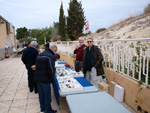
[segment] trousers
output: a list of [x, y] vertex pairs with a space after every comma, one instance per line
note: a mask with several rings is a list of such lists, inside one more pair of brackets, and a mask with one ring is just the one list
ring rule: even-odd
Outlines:
[[37, 83], [38, 88], [39, 100], [40, 104], [41, 112], [50, 113], [51, 113], [52, 108], [51, 105], [51, 88], [50, 83], [44, 84], [46, 83]]
[[75, 60], [75, 71], [78, 72], [81, 70], [82, 66], [82, 61]]

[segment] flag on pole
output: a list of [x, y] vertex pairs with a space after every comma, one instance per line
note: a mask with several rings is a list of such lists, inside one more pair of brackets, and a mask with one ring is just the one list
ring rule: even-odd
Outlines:
[[89, 28], [89, 23], [90, 22], [86, 21], [85, 26], [85, 30], [88, 34]]

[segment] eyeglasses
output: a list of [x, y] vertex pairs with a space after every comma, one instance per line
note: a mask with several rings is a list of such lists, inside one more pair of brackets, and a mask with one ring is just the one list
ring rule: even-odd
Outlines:
[[87, 41], [87, 43], [91, 43], [93, 41]]

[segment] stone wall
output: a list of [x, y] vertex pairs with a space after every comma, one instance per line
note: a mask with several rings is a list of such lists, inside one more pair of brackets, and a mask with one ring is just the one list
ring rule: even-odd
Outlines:
[[0, 60], [4, 59], [5, 57], [5, 49], [0, 49]]
[[[126, 76], [119, 73], [115, 72], [111, 69], [107, 68], [105, 68], [105, 75], [108, 81], [108, 85], [109, 84], [111, 80], [112, 81], [123, 87], [125, 89], [124, 96], [124, 101], [130, 106], [137, 112], [140, 113], [148, 113], [146, 112], [150, 113], [150, 89], [147, 89], [144, 85], [140, 85], [135, 81], [127, 77]], [[141, 108], [141, 112], [140, 110]]]
[[8, 52], [10, 55], [13, 54], [13, 47], [9, 47], [8, 50]]
[[7, 34], [6, 28], [6, 24], [0, 24], [0, 49], [5, 48], [5, 38]]
[[75, 67], [74, 64], [75, 60], [76, 59], [72, 57], [65, 54], [59, 53], [60, 55], [60, 61], [62, 61], [67, 62], [70, 66]]

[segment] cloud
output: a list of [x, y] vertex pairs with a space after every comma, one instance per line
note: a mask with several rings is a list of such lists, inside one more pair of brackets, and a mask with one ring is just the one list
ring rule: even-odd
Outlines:
[[[0, 13], [1, 15], [15, 26], [15, 28], [22, 27], [27, 27], [28, 29], [37, 28], [41, 28], [52, 25], [55, 20], [56, 23], [59, 19], [59, 13], [61, 2], [60, 0], [0, 0]], [[150, 1], [138, 0], [82, 0], [82, 6], [83, 6], [86, 18], [89, 20], [90, 30], [93, 32], [102, 27], [108, 27], [114, 23], [116, 23], [122, 19], [126, 18], [130, 16], [138, 14], [143, 12], [144, 9]], [[69, 7], [69, 4], [70, 0], [62, 0], [65, 14], [67, 17], [67, 11]]]

